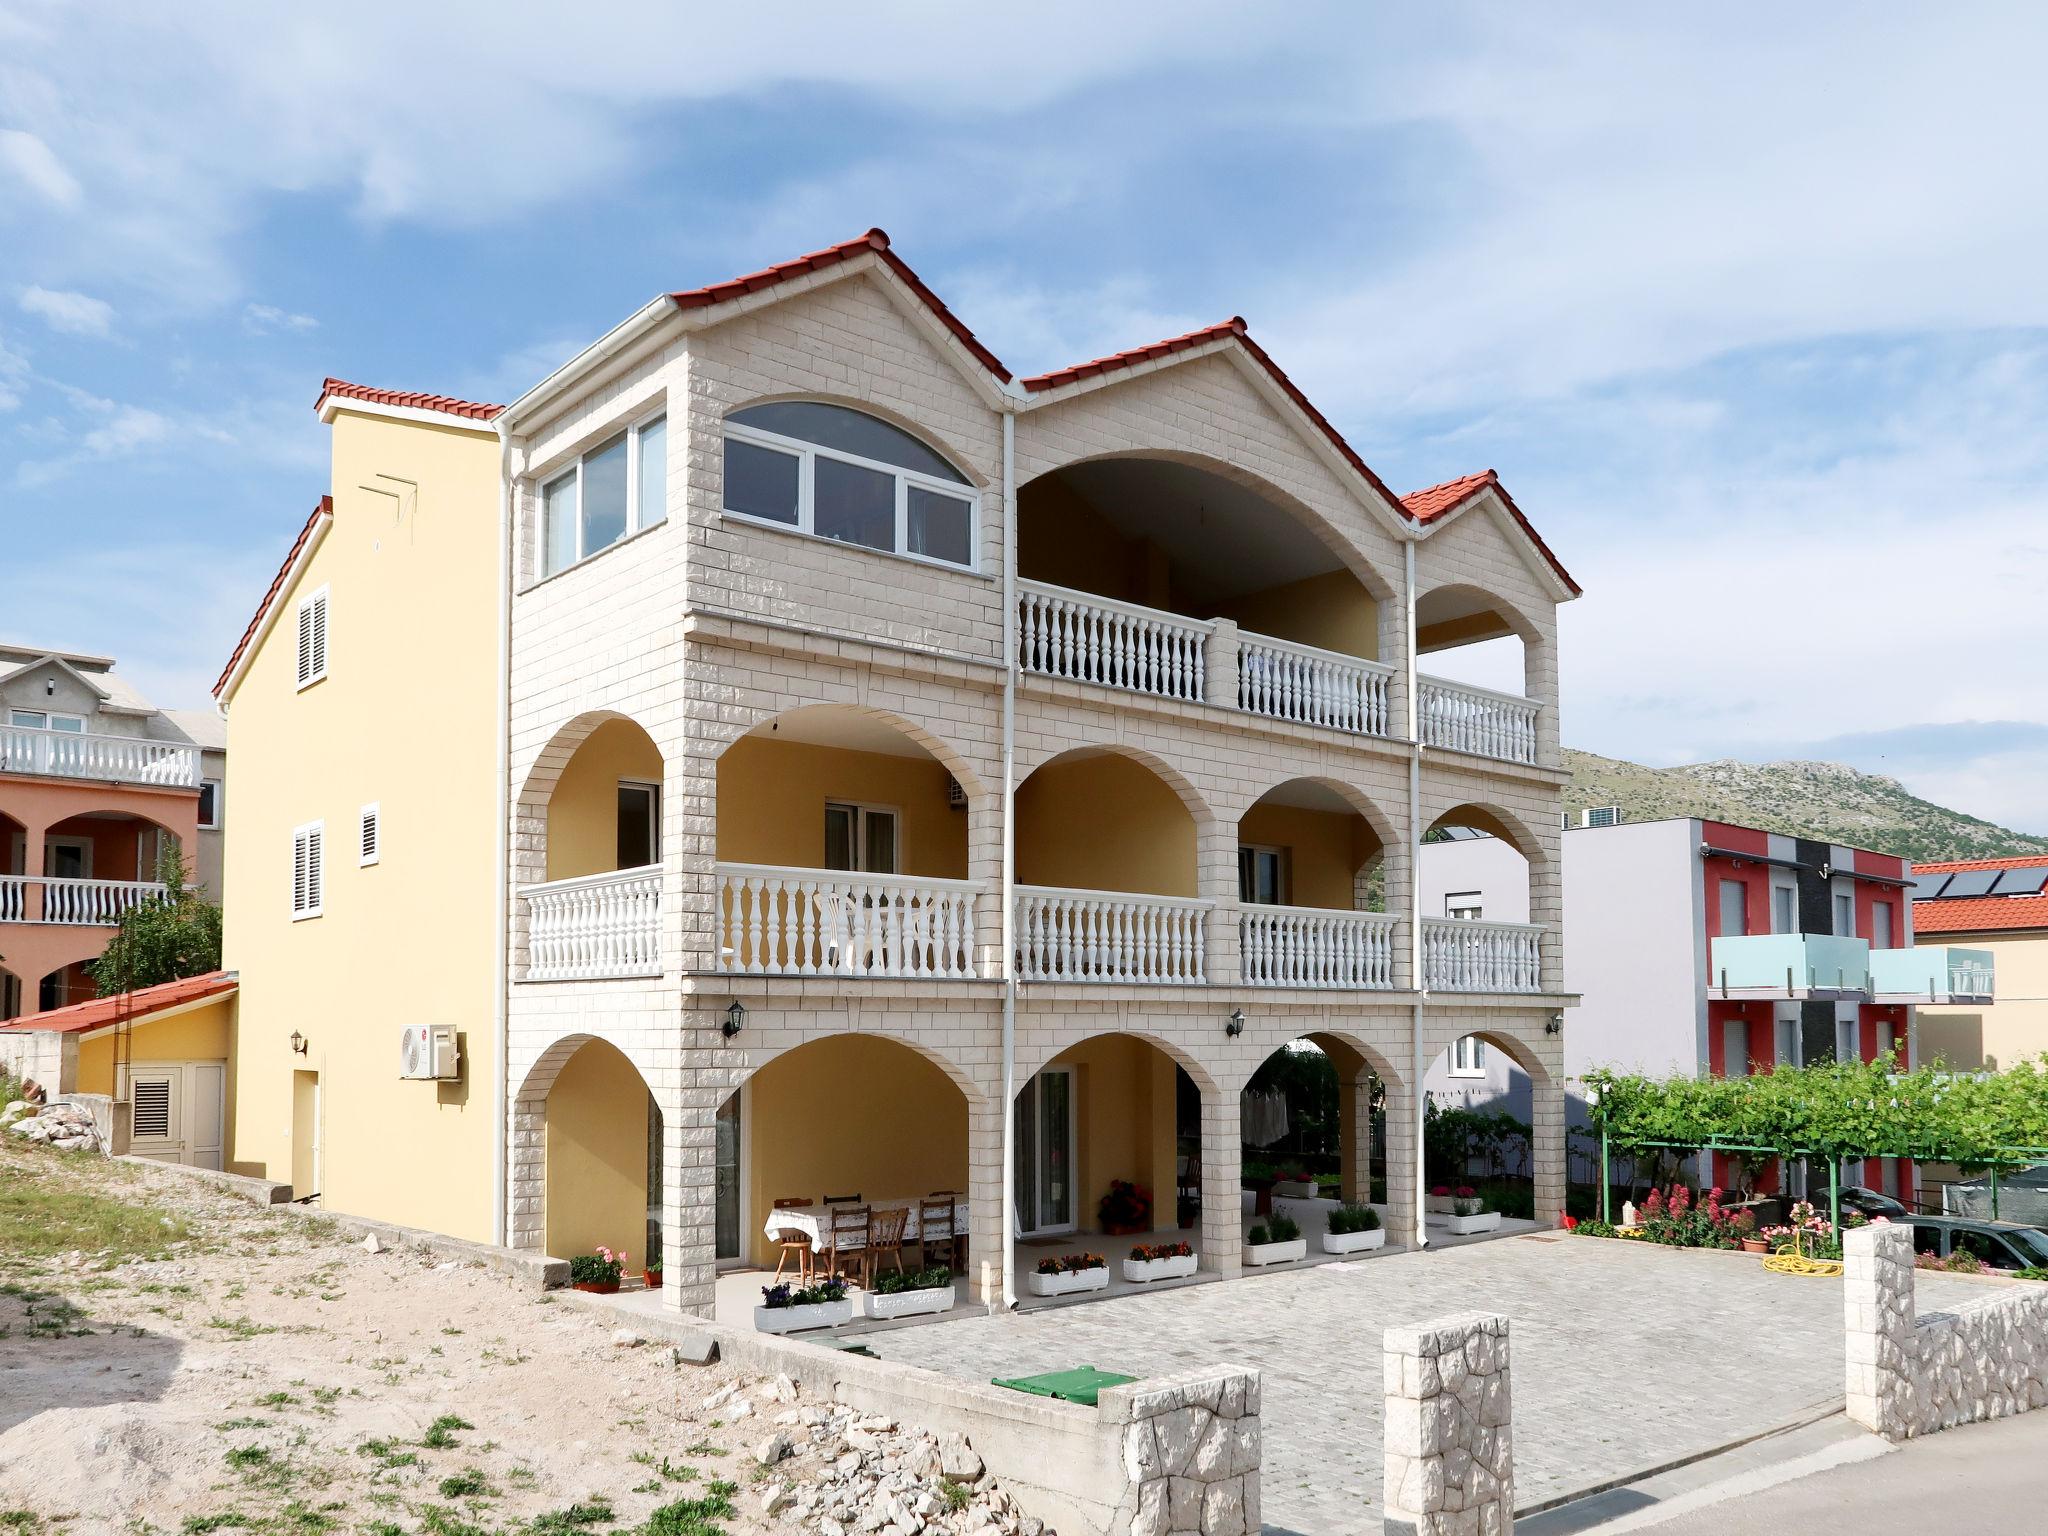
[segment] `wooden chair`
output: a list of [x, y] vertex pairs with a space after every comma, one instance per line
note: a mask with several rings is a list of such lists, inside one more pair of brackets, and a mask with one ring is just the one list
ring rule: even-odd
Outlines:
[[[785, 1265], [793, 1255], [797, 1261], [797, 1277], [799, 1284], [809, 1284], [814, 1268], [814, 1251], [810, 1234], [795, 1228], [777, 1229], [774, 1240], [780, 1252], [773, 1280], [779, 1283]], [[776, 1198], [771, 1207], [775, 1210], [806, 1208], [810, 1203], [805, 1197]]]
[[849, 1204], [856, 1205], [861, 1203], [863, 1196], [857, 1192], [853, 1194], [834, 1196], [829, 1194], [823, 1197], [822, 1204], [828, 1206], [845, 1205]]
[[871, 1222], [871, 1209], [863, 1205], [830, 1205], [827, 1214], [829, 1223], [824, 1272], [828, 1275], [838, 1275], [842, 1264], [849, 1262], [863, 1266]]
[[942, 1249], [949, 1269], [957, 1270], [962, 1267], [958, 1259], [959, 1234], [955, 1230], [955, 1199], [952, 1191], [936, 1191], [919, 1202], [919, 1242], [923, 1265], [928, 1268], [933, 1262], [934, 1249]]
[[891, 1258], [899, 1275], [905, 1273], [902, 1258], [909, 1213], [907, 1206], [872, 1212], [868, 1227], [866, 1245], [862, 1260], [862, 1286], [870, 1289], [880, 1258], [885, 1255]]

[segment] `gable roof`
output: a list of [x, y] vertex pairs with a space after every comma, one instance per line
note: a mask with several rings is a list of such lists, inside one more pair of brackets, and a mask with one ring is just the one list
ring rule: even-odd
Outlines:
[[678, 310], [701, 308], [743, 297], [871, 253], [889, 268], [978, 361], [1005, 384], [1013, 379], [1010, 371], [937, 296], [902, 258], [892, 251], [888, 234], [879, 228], [871, 228], [862, 236], [735, 278], [692, 289], [671, 292], [667, 297]]
[[324, 411], [330, 400], [351, 400], [378, 405], [431, 412], [480, 421], [491, 421], [506, 409], [503, 405], [471, 401], [436, 394], [375, 388], [327, 377], [315, 405], [316, 413]]
[[1553, 570], [1575, 596], [1582, 594], [1582, 589], [1515, 503], [1492, 468], [1410, 493], [1400, 499], [1402, 506], [1418, 524], [1436, 525], [1489, 490], [1493, 492]]
[[299, 533], [242, 635], [212, 690], [216, 698], [222, 698], [276, 602], [300, 562], [318, 528], [333, 515], [332, 496], [323, 495]]
[[24, 1015], [0, 1024], [0, 1031], [51, 1031], [69, 1034], [84, 1033], [120, 1022], [140, 1022], [175, 1009], [182, 1009], [236, 991], [239, 973], [223, 970], [103, 997], [55, 1009]]
[[[1944, 934], [2048, 930], [2048, 893], [2026, 896], [1994, 896], [1915, 901], [1911, 907], [1915, 938]], [[2041, 867], [2048, 864], [2048, 853], [2023, 856], [1958, 860], [1915, 861], [1911, 869], [1917, 874]]]
[[104, 701], [111, 697], [108, 689], [84, 673], [61, 654], [48, 653], [0, 673], [0, 685], [47, 666], [52, 666], [64, 672], [98, 699]]

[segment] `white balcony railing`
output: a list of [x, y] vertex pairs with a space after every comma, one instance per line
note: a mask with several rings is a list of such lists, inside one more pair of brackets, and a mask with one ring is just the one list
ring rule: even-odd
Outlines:
[[1424, 676], [1418, 678], [1419, 706], [1423, 741], [1427, 744], [1521, 764], [1537, 763], [1537, 717], [1542, 706], [1535, 700]]
[[1205, 647], [1213, 628], [1210, 624], [1085, 593], [1031, 582], [1018, 582], [1019, 664], [1024, 670], [1053, 677], [1188, 701], [1201, 701], [1205, 694]]
[[20, 876], [0, 876], [0, 922], [34, 922], [88, 926], [116, 926], [125, 912], [146, 901], [163, 897], [166, 888], [159, 882]]
[[172, 788], [198, 788], [200, 781], [200, 758], [197, 746], [141, 738], [7, 725], [0, 725], [0, 772], [108, 781]]
[[1420, 921], [1425, 983], [1431, 991], [1525, 994], [1541, 991], [1541, 925], [1507, 924], [1454, 919], [1424, 919]]
[[961, 978], [975, 975], [973, 918], [980, 883], [957, 880], [722, 863], [717, 866], [717, 908], [720, 940], [719, 969], [736, 974], [916, 978]]
[[522, 892], [529, 914], [527, 979], [536, 981], [650, 976], [660, 974], [660, 866], [647, 866], [526, 886]]
[[1073, 889], [1020, 886], [1015, 888], [1017, 977], [1026, 981], [1174, 984], [1201, 983], [1205, 978], [1205, 922], [1213, 904], [1200, 900]]
[[1237, 698], [1239, 708], [1249, 713], [1360, 734], [1384, 736], [1389, 732], [1388, 685], [1394, 669], [1378, 663], [1259, 635], [1244, 634], [1239, 649]]
[[1391, 989], [1397, 918], [1392, 914], [1268, 906], [1245, 906], [1240, 917], [1242, 977], [1246, 985], [1327, 989]]

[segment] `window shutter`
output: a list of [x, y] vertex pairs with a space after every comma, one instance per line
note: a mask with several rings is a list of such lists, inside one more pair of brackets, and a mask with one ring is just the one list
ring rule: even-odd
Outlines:
[[328, 590], [323, 587], [299, 605], [297, 617], [297, 642], [296, 673], [297, 685], [302, 688], [324, 677], [326, 671], [329, 597]]
[[293, 917], [316, 916], [321, 913], [323, 890], [323, 826], [318, 822], [297, 829], [294, 834], [291, 908]]
[[380, 859], [381, 818], [379, 805], [373, 804], [362, 807], [359, 822], [359, 865], [375, 865]]
[[294, 834], [292, 881], [291, 910], [295, 916], [307, 909], [307, 840], [304, 831]]
[[134, 1080], [131, 1085], [131, 1133], [134, 1138], [169, 1138], [171, 1127], [170, 1081], [164, 1078], [143, 1078]]
[[302, 603], [298, 610], [296, 681], [301, 686], [306, 685], [311, 679], [313, 609], [311, 603]]
[[322, 907], [323, 887], [323, 830], [316, 826], [308, 831], [308, 896], [309, 910], [317, 911]]

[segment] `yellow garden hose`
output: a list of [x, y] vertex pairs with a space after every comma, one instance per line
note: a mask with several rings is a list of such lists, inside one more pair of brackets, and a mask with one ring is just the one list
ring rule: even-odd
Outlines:
[[1844, 1265], [1839, 1261], [1814, 1259], [1794, 1252], [1773, 1253], [1764, 1259], [1762, 1267], [1774, 1272], [1791, 1275], [1819, 1277], [1838, 1277], [1844, 1273]]

